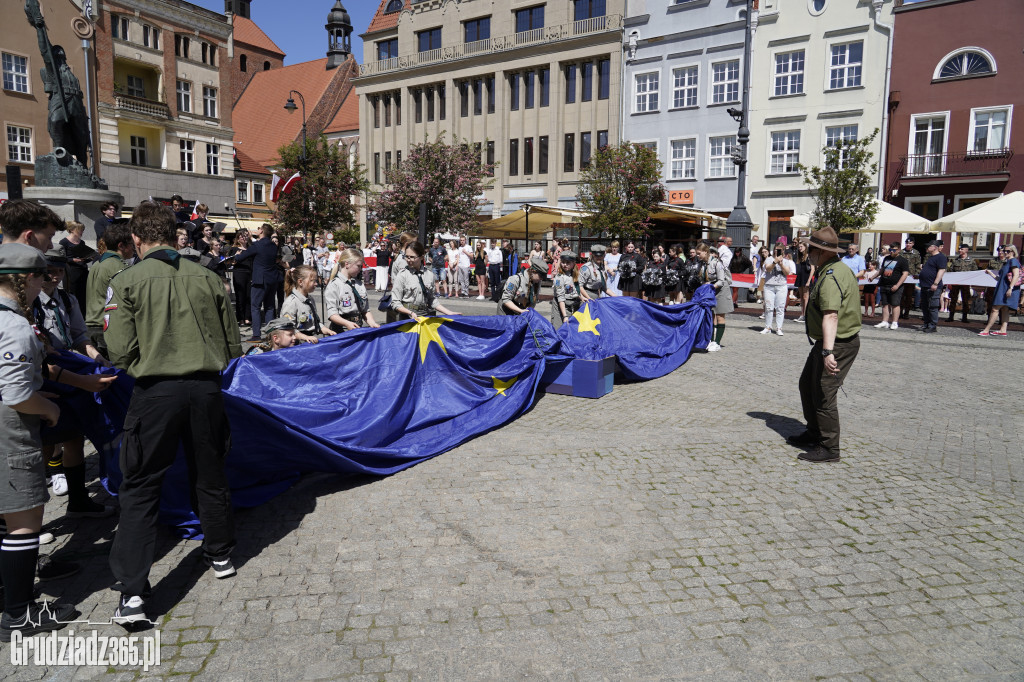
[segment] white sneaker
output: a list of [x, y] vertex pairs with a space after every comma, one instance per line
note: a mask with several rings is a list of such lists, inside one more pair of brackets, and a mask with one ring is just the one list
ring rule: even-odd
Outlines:
[[883, 329], [888, 329], [890, 326], [888, 322], [883, 321], [873, 326], [876, 328]]
[[762, 314], [758, 316], [759, 321], [760, 320], [764, 320], [765, 318], [763, 312]]
[[51, 477], [53, 494], [57, 496], [64, 496], [68, 494], [68, 486], [65, 474], [63, 473], [56, 473]]
[[802, 315], [794, 319], [797, 322], [804, 322], [805, 320], [805, 316]]
[[55, 541], [55, 537], [52, 533], [43, 531], [39, 535], [39, 543], [42, 545], [50, 544]]
[[482, 295], [477, 295], [479, 296], [475, 298], [478, 300], [485, 300], [485, 297]]
[[898, 329], [899, 327], [897, 322], [892, 322], [890, 326], [889, 325], [889, 329], [894, 330]]
[[777, 331], [776, 329], [776, 334], [779, 336], [783, 336], [784, 334], [781, 328], [780, 327]]
[[716, 352], [721, 350], [721, 346], [716, 342], [712, 341], [708, 345], [706, 349], [707, 352]]
[[771, 331], [771, 329], [767, 327], [762, 330], [761, 330], [760, 334], [769, 334]]

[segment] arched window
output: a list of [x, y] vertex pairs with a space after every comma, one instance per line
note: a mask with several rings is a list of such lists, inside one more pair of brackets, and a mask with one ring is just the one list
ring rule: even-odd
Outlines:
[[970, 47], [958, 50], [946, 56], [939, 64], [934, 75], [934, 79], [958, 78], [990, 74], [996, 71], [994, 58], [988, 52], [979, 48]]
[[826, 8], [827, 0], [809, 0], [808, 2], [809, 10], [812, 15], [818, 15], [822, 13]]
[[271, 63], [268, 61], [264, 61], [263, 66], [263, 70], [266, 71], [271, 69]]
[[240, 65], [240, 71], [245, 72], [247, 71], [247, 56], [244, 54], [242, 54], [239, 61]]
[[404, 5], [403, 0], [391, 0], [388, 4], [385, 9], [385, 14], [387, 14], [401, 11]]

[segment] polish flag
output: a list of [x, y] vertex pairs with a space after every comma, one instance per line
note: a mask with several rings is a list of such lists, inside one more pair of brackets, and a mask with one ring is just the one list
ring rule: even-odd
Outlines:
[[289, 193], [300, 179], [300, 173], [297, 172], [286, 181], [284, 181], [274, 173], [272, 177], [271, 196], [271, 200], [276, 203], [282, 194]]
[[189, 220], [194, 221], [196, 220], [200, 217], [197, 212], [195, 207], [196, 207], [201, 203], [198, 199], [194, 203], [194, 207]]

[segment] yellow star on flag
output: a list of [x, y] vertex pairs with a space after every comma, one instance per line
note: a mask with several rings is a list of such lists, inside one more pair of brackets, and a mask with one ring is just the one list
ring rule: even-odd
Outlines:
[[579, 322], [577, 331], [580, 333], [587, 332], [591, 332], [596, 335], [601, 335], [597, 328], [601, 322], [600, 318], [591, 318], [589, 311], [589, 303], [586, 303], [582, 312], [577, 310], [573, 315]]
[[421, 359], [421, 363], [425, 361], [425, 357], [430, 344], [436, 342], [444, 353], [447, 354], [443, 341], [438, 332], [438, 328], [446, 322], [453, 321], [449, 318], [431, 317], [420, 317], [418, 322], [411, 322], [400, 327], [399, 330], [406, 333], [417, 333], [419, 336], [419, 348]]
[[516, 383], [518, 377], [513, 377], [507, 380], [503, 380], [493, 376], [492, 377], [493, 384], [496, 391], [496, 395], [506, 396], [506, 390]]

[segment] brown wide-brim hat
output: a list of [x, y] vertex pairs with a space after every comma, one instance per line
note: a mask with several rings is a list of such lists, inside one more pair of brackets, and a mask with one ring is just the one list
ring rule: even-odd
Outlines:
[[811, 247], [835, 253], [839, 253], [843, 251], [839, 244], [838, 236], [833, 228], [829, 226], [815, 231], [808, 237], [803, 237], [799, 238], [799, 242]]

